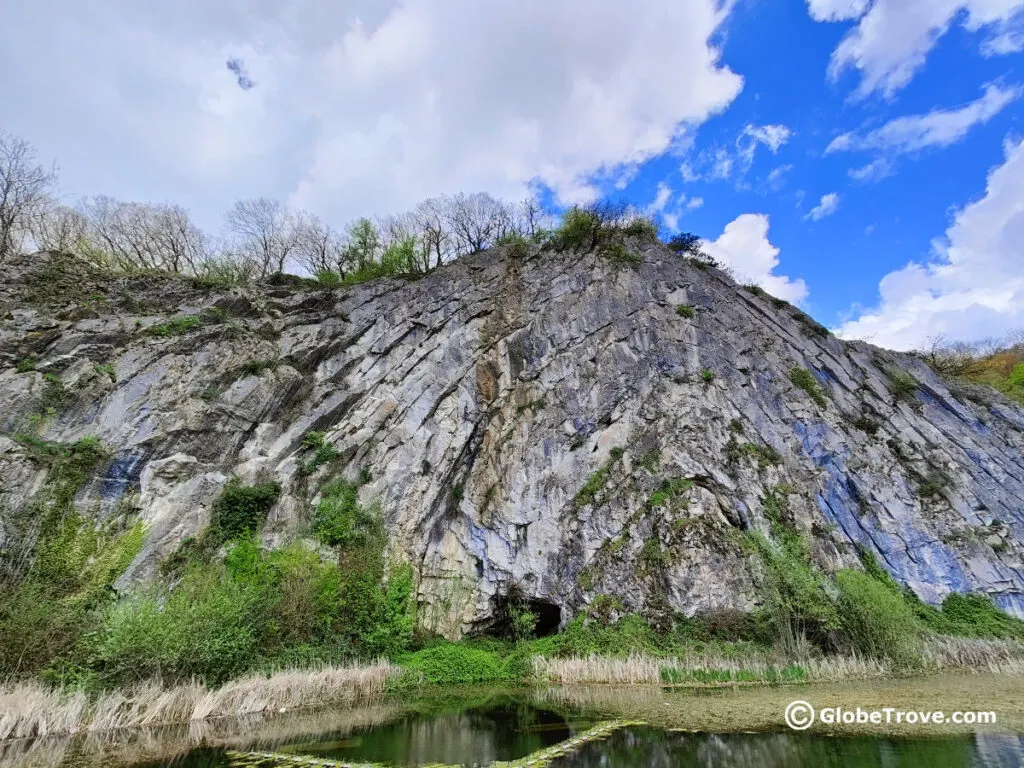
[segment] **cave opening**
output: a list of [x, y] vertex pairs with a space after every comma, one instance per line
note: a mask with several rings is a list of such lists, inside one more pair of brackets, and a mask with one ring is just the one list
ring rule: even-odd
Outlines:
[[513, 588], [510, 593], [497, 599], [494, 612], [485, 634], [506, 639], [522, 639], [528, 637], [545, 637], [557, 633], [560, 627], [562, 615], [560, 606], [548, 600], [526, 597], [517, 589]]
[[556, 604], [544, 600], [534, 599], [528, 601], [528, 608], [536, 617], [536, 622], [533, 634], [537, 637], [546, 637], [555, 634], [559, 629], [561, 622], [561, 608]]

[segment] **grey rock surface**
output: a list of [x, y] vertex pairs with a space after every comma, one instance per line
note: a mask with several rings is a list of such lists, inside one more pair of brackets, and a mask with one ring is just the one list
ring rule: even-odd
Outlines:
[[[488, 628], [500, 601], [513, 586], [566, 620], [602, 595], [617, 597], [627, 611], [750, 609], [760, 600], [758, 564], [740, 546], [743, 530], [769, 531], [762, 504], [769, 492], [785, 498], [822, 568], [857, 567], [861, 546], [925, 601], [938, 602], [951, 591], [983, 591], [1009, 612], [1024, 617], [1024, 411], [993, 392], [952, 387], [916, 358], [830, 337], [798, 310], [657, 247], [645, 246], [640, 264], [616, 265], [598, 254], [484, 251], [416, 280], [386, 279], [335, 291], [288, 285], [213, 290], [168, 276], [104, 279], [62, 257], [32, 256], [9, 265], [0, 292], [0, 431], [10, 436], [25, 428], [58, 377], [64, 390], [60, 406], [31, 425], [46, 440], [71, 442], [90, 434], [101, 438], [112, 456], [76, 497], [78, 507], [99, 518], [136, 515], [149, 525], [146, 544], [117, 586], [155, 577], [159, 562], [208, 522], [210, 507], [231, 475], [249, 483], [273, 479], [284, 489], [262, 532], [268, 547], [303, 534], [319, 487], [333, 474], [371, 473], [361, 498], [379, 503], [389, 527], [389, 558], [414, 565], [421, 623], [451, 637]], [[45, 479], [16, 441], [0, 436], [0, 556], [14, 559], [32, 533], [15, 519]], [[308, 476], [300, 472], [303, 435], [322, 430], [342, 457]], [[202, 317], [202, 325], [179, 335], [156, 336], [151, 329], [185, 314]], [[794, 368], [810, 371], [825, 397], [821, 405], [790, 380]], [[891, 373], [906, 371], [918, 381], [917, 391], [894, 395]], [[18, 373], [15, 364], [31, 355], [36, 370]], [[654, 494], [674, 479], [676, 493]]]

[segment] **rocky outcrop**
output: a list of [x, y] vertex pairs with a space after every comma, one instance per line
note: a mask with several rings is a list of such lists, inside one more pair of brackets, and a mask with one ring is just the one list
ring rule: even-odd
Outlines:
[[[106, 279], [64, 258], [39, 255], [11, 264], [0, 294], [0, 427], [8, 436], [30, 428], [51, 442], [99, 436], [112, 456], [80, 491], [75, 504], [96, 517], [137, 516], [149, 524], [146, 545], [120, 583], [153, 577], [161, 560], [207, 523], [211, 504], [231, 475], [247, 483], [275, 479], [283, 491], [262, 532], [270, 547], [303, 532], [319, 487], [330, 474], [369, 472], [361, 498], [379, 503], [388, 523], [391, 556], [415, 566], [421, 622], [451, 636], [487, 628], [511, 587], [521, 590], [543, 614], [564, 621], [604, 594], [638, 611], [751, 608], [759, 601], [758, 567], [740, 544], [747, 528], [767, 532], [764, 499], [783, 499], [823, 568], [856, 565], [861, 546], [922, 598], [935, 603], [951, 591], [986, 591], [1006, 611], [1024, 616], [1024, 412], [993, 392], [954, 390], [916, 358], [837, 339], [793, 307], [656, 246], [646, 246], [638, 263], [617, 264], [598, 254], [494, 250], [474, 255], [416, 280], [386, 279], [328, 291], [288, 284], [246, 290], [206, 288], [169, 276]], [[30, 530], [17, 516], [44, 478], [19, 443], [0, 436], [0, 544], [6, 558], [23, 549]], [[340, 457], [310, 472], [303, 435], [322, 430]]]

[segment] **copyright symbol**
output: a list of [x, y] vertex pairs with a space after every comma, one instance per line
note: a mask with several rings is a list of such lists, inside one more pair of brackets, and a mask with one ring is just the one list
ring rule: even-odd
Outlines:
[[813, 724], [815, 717], [815, 712], [813, 707], [807, 701], [797, 700], [790, 703], [786, 708], [784, 715], [786, 723], [792, 730], [804, 730], [808, 728]]

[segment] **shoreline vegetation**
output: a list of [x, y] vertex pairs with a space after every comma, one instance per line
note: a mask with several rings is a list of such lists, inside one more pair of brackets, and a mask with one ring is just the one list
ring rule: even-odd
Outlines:
[[[250, 675], [211, 688], [198, 681], [166, 686], [156, 680], [90, 695], [81, 689], [55, 687], [33, 681], [0, 687], [0, 744], [16, 741], [195, 723], [205, 721], [355, 707], [382, 702], [392, 695], [441, 691], [450, 686], [485, 686], [501, 682], [532, 686], [692, 689], [790, 685], [922, 677], [961, 673], [1024, 677], [1024, 644], [1018, 641], [934, 637], [925, 643], [921, 665], [914, 670], [900, 669], [887, 662], [855, 655], [818, 657], [786, 662], [769, 652], [755, 652], [740, 659], [706, 651], [666, 657], [637, 653], [622, 657], [592, 655], [548, 658], [538, 654], [517, 659], [522, 650], [513, 647], [503, 660], [495, 650], [471, 643], [435, 645], [425, 653], [411, 654], [398, 664], [383, 661], [367, 666], [326, 666]], [[504, 661], [504, 665], [493, 665], [489, 675], [479, 662]], [[431, 655], [445, 666], [441, 681]]]

